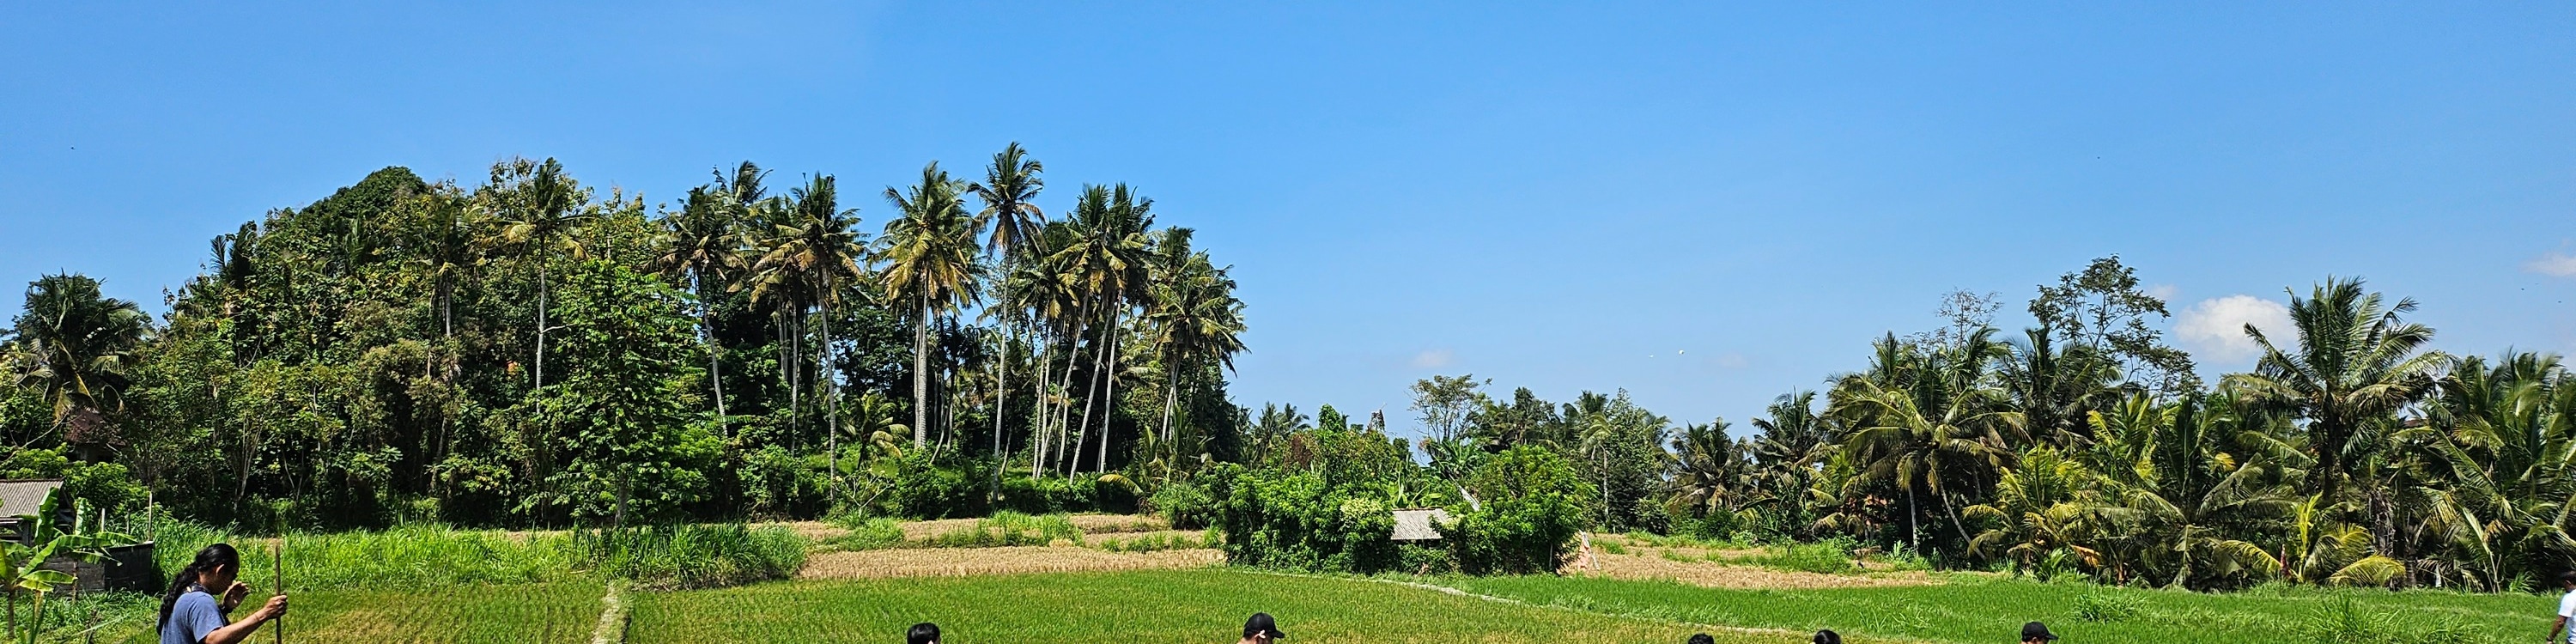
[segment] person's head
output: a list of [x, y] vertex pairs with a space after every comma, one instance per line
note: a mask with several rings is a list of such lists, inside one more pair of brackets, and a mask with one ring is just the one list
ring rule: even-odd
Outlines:
[[2022, 629], [2021, 640], [2024, 644], [2042, 644], [2060, 639], [2048, 630], [2042, 622], [2033, 621], [2025, 624]]
[[201, 587], [210, 593], [222, 593], [232, 585], [241, 569], [237, 550], [228, 544], [219, 542], [209, 545], [198, 551], [193, 560], [175, 573], [165, 592], [158, 617], [164, 627], [177, 600], [192, 588]]
[[940, 629], [933, 623], [924, 622], [911, 626], [907, 635], [907, 644], [937, 644], [940, 639]]
[[2576, 570], [2571, 570], [2560, 574], [2558, 579], [2563, 589], [2572, 590], [2576, 590]]
[[1279, 630], [1273, 618], [1268, 613], [1257, 613], [1250, 616], [1245, 624], [1242, 637], [1244, 641], [1253, 642], [1264, 642], [1280, 640], [1288, 637]]
[[1697, 633], [1688, 638], [1687, 644], [1714, 644], [1714, 639], [1709, 634], [1703, 633]]
[[1813, 637], [1812, 644], [1841, 644], [1841, 639], [1836, 631], [1828, 630], [1818, 630]]

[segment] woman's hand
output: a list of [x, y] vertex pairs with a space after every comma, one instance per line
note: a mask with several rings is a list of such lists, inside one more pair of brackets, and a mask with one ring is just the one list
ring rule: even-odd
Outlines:
[[284, 594], [279, 594], [271, 597], [259, 611], [258, 621], [270, 621], [286, 615], [288, 607], [288, 597]]
[[230, 587], [225, 590], [219, 603], [219, 609], [223, 612], [228, 614], [245, 600], [251, 589], [244, 583], [236, 581]]

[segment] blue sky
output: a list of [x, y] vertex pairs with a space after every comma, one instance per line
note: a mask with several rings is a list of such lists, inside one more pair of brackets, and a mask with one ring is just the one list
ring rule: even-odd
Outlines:
[[[1234, 393], [1240, 402], [1385, 410], [1407, 428], [1404, 385], [1427, 375], [1471, 373], [1555, 399], [1622, 388], [1676, 421], [1745, 420], [1773, 396], [1861, 366], [1871, 337], [1929, 328], [1938, 296], [1954, 288], [2000, 292], [2016, 313], [2035, 285], [2116, 252], [2175, 305], [2177, 339], [2213, 371], [2249, 365], [2228, 329], [2275, 319], [2285, 289], [2344, 274], [2420, 301], [2445, 350], [2576, 350], [2576, 3], [2040, 3], [1937, 8], [1905, 3], [1499, 5], [1352, 3], [1008, 6], [951, 2], [914, 4], [530, 6], [16, 4], [0, 24], [0, 232], [0, 281], [66, 269], [105, 278], [112, 294], [151, 302], [197, 269], [210, 237], [276, 207], [300, 206], [387, 164], [471, 182], [505, 156], [558, 157], [583, 181], [669, 201], [719, 166], [750, 158], [785, 175], [828, 172], [867, 195], [934, 160], [967, 171], [1014, 139], [1047, 163], [1054, 209], [1085, 182], [1132, 182], [1236, 272], [1252, 325]], [[889, 209], [869, 199], [860, 214], [873, 229]]]

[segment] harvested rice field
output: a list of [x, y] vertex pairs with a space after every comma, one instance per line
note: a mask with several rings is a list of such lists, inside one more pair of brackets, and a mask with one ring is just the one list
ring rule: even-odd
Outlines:
[[954, 577], [1048, 573], [1189, 569], [1222, 565], [1225, 556], [1213, 548], [1126, 553], [1074, 546], [1019, 546], [987, 548], [912, 548], [820, 553], [811, 557], [800, 577], [806, 579], [864, 579], [926, 577]]

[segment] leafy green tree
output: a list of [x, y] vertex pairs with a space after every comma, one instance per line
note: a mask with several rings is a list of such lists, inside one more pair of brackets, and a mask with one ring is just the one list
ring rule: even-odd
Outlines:
[[2116, 254], [2093, 260], [2084, 270], [2061, 275], [2058, 285], [2043, 285], [2028, 307], [2032, 316], [2040, 321], [2043, 328], [2063, 333], [2070, 343], [2086, 347], [2094, 354], [2123, 360], [2132, 381], [2142, 383], [2167, 396], [2198, 390], [2199, 382], [2188, 354], [2163, 344], [2160, 331], [2146, 324], [2150, 315], [2159, 321], [2170, 317], [2163, 300], [2141, 290], [2133, 268], [2123, 265]]
[[684, 313], [680, 292], [625, 267], [593, 260], [577, 265], [563, 303], [564, 355], [572, 358], [570, 374], [542, 394], [542, 403], [559, 421], [566, 462], [547, 482], [548, 491], [530, 496], [530, 501], [580, 519], [609, 518], [622, 526], [630, 515], [667, 518], [706, 494], [710, 485], [702, 470], [718, 449], [705, 427], [694, 423], [688, 408], [695, 388], [693, 322]]

